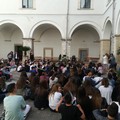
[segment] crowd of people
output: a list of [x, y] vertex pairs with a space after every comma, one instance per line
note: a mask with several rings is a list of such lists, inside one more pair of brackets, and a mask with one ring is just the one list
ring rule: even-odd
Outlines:
[[[12, 91], [5, 89], [5, 81], [0, 77], [0, 89], [2, 93], [0, 92], [3, 102], [5, 111], [5, 117], [14, 117], [9, 115], [9, 105], [5, 100], [12, 99], [11, 96], [13, 96], [13, 89], [14, 87], [14, 95], [19, 96], [23, 96], [15, 98], [20, 100], [22, 105], [20, 105], [22, 109], [25, 109], [26, 104], [24, 103], [26, 99], [31, 99], [33, 102], [35, 107], [39, 110], [43, 110], [49, 108], [51, 112], [57, 112], [61, 113], [62, 120], [67, 120], [65, 119], [74, 120], [72, 119], [79, 120], [120, 120], [120, 84], [119, 79], [116, 72], [116, 62], [112, 53], [109, 57], [106, 53], [103, 57], [103, 62], [96, 63], [92, 62], [86, 63], [81, 62], [76, 59], [66, 60], [68, 59], [62, 60], [60, 59], [56, 62], [48, 60], [43, 59], [37, 60], [25, 60], [24, 64], [20, 63], [17, 66], [16, 71], [21, 72], [20, 76], [15, 85], [13, 85]], [[7, 92], [10, 93], [9, 96], [5, 97]], [[28, 77], [27, 72], [31, 73]], [[10, 63], [12, 61], [12, 60], [8, 62]]]

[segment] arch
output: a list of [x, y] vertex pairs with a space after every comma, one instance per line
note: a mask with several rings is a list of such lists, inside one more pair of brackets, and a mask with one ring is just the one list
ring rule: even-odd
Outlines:
[[104, 32], [107, 22], [110, 21], [112, 23], [109, 17], [107, 17], [104, 22], [103, 26], [103, 30]]
[[52, 25], [59, 30], [60, 33], [62, 38], [64, 38], [65, 35], [64, 35], [62, 30], [61, 29], [59, 25], [54, 22], [50, 21], [42, 21], [37, 23], [31, 28], [30, 33], [29, 35], [31, 39], [36, 28], [42, 25], [48, 24]]
[[103, 27], [103, 32], [104, 30], [103, 37], [105, 39], [110, 39], [110, 37], [112, 33], [112, 24], [108, 16], [105, 20]]
[[115, 33], [118, 34], [120, 34], [120, 10], [119, 10], [116, 22], [116, 29]]
[[24, 31], [23, 30], [15, 21], [11, 20], [2, 20], [4, 21], [0, 21], [0, 26], [1, 26], [5, 24], [12, 24], [18, 27], [21, 31], [23, 36], [24, 36]]
[[73, 33], [76, 28], [82, 25], [88, 25], [95, 29], [96, 30], [98, 34], [100, 39], [102, 38], [101, 34], [100, 30], [101, 32], [101, 30], [100, 26], [95, 23], [91, 21], [82, 21], [78, 23], [73, 26], [69, 33], [69, 37], [70, 39]]

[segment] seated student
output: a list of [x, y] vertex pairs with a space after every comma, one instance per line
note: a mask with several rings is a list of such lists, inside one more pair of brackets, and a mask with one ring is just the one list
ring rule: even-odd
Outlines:
[[49, 107], [51, 111], [56, 112], [56, 107], [62, 97], [62, 89], [60, 84], [58, 83], [57, 83], [53, 85], [51, 90], [48, 96]]
[[36, 66], [33, 66], [30, 71], [32, 74], [32, 72], [36, 74], [37, 74]]
[[57, 79], [55, 72], [49, 79], [49, 89], [51, 89], [53, 85], [57, 83], [58, 81], [58, 77]]
[[120, 114], [118, 114], [118, 105], [117, 104], [113, 102], [108, 108], [106, 111], [107, 111], [107, 117], [104, 117], [101, 113], [102, 110], [99, 109], [93, 110], [94, 118], [95, 116], [96, 120], [120, 120]]
[[5, 113], [5, 120], [23, 120], [25, 119], [27, 115], [30, 110], [30, 106], [28, 105], [26, 105], [26, 104], [23, 97], [19, 95], [16, 95], [16, 91], [17, 89], [15, 83], [10, 83], [7, 87], [8, 97], [7, 95], [4, 99], [4, 104], [3, 102]]
[[22, 72], [23, 71], [23, 67], [21, 63], [20, 62], [17, 68], [17, 72]]
[[120, 113], [120, 96], [118, 96], [117, 101], [113, 101], [118, 105], [118, 113]]
[[4, 98], [5, 98], [6, 94], [6, 87], [5, 78], [4, 77], [0, 77], [0, 103], [2, 103]]
[[35, 93], [34, 106], [40, 110], [43, 110], [48, 107], [48, 88], [47, 90], [45, 83], [46, 85], [45, 81], [41, 81], [38, 87], [36, 87]]
[[[84, 112], [81, 107], [80, 105], [73, 105], [72, 102], [72, 97], [70, 93], [68, 92], [67, 92], [64, 97], [65, 98], [62, 98], [59, 102], [56, 107], [56, 112], [57, 110], [60, 114], [61, 112], [62, 120], [81, 120], [79, 119], [85, 120], [85, 116]], [[64, 103], [64, 104], [61, 103], [65, 102]]]

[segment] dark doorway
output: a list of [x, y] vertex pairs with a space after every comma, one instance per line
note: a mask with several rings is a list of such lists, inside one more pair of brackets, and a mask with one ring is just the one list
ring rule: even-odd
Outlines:
[[21, 45], [15, 45], [15, 51], [13, 52], [17, 52], [17, 53], [19, 57], [19, 61], [22, 60], [22, 51], [19, 49], [23, 46]]

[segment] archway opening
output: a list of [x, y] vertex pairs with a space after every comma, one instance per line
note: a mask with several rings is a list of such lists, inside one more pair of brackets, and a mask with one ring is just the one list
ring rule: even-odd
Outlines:
[[86, 24], [87, 25], [82, 25], [76, 28], [73, 33], [72, 35], [71, 50], [71, 55], [73, 55], [77, 56], [78, 59], [82, 61], [86, 61], [86, 62], [91, 60], [93, 61], [97, 61], [99, 59], [100, 55], [100, 39], [99, 35], [95, 29], [91, 26]]
[[58, 59], [59, 54], [61, 54], [61, 36], [60, 32], [54, 25], [48, 24], [42, 24], [44, 25], [40, 25], [34, 30], [33, 34], [34, 42], [34, 51], [35, 57], [50, 59], [54, 59], [54, 60]]
[[[7, 58], [7, 54], [11, 51], [16, 52], [14, 51], [18, 50], [16, 47], [17, 46], [22, 46], [22, 41], [23, 35], [21, 30], [17, 25], [10, 23], [7, 23], [0, 25], [0, 43], [1, 41], [0, 47], [1, 55], [0, 53], [0, 58], [4, 58], [5, 59]], [[20, 59], [22, 59], [22, 54], [19, 50], [19, 55]]]

